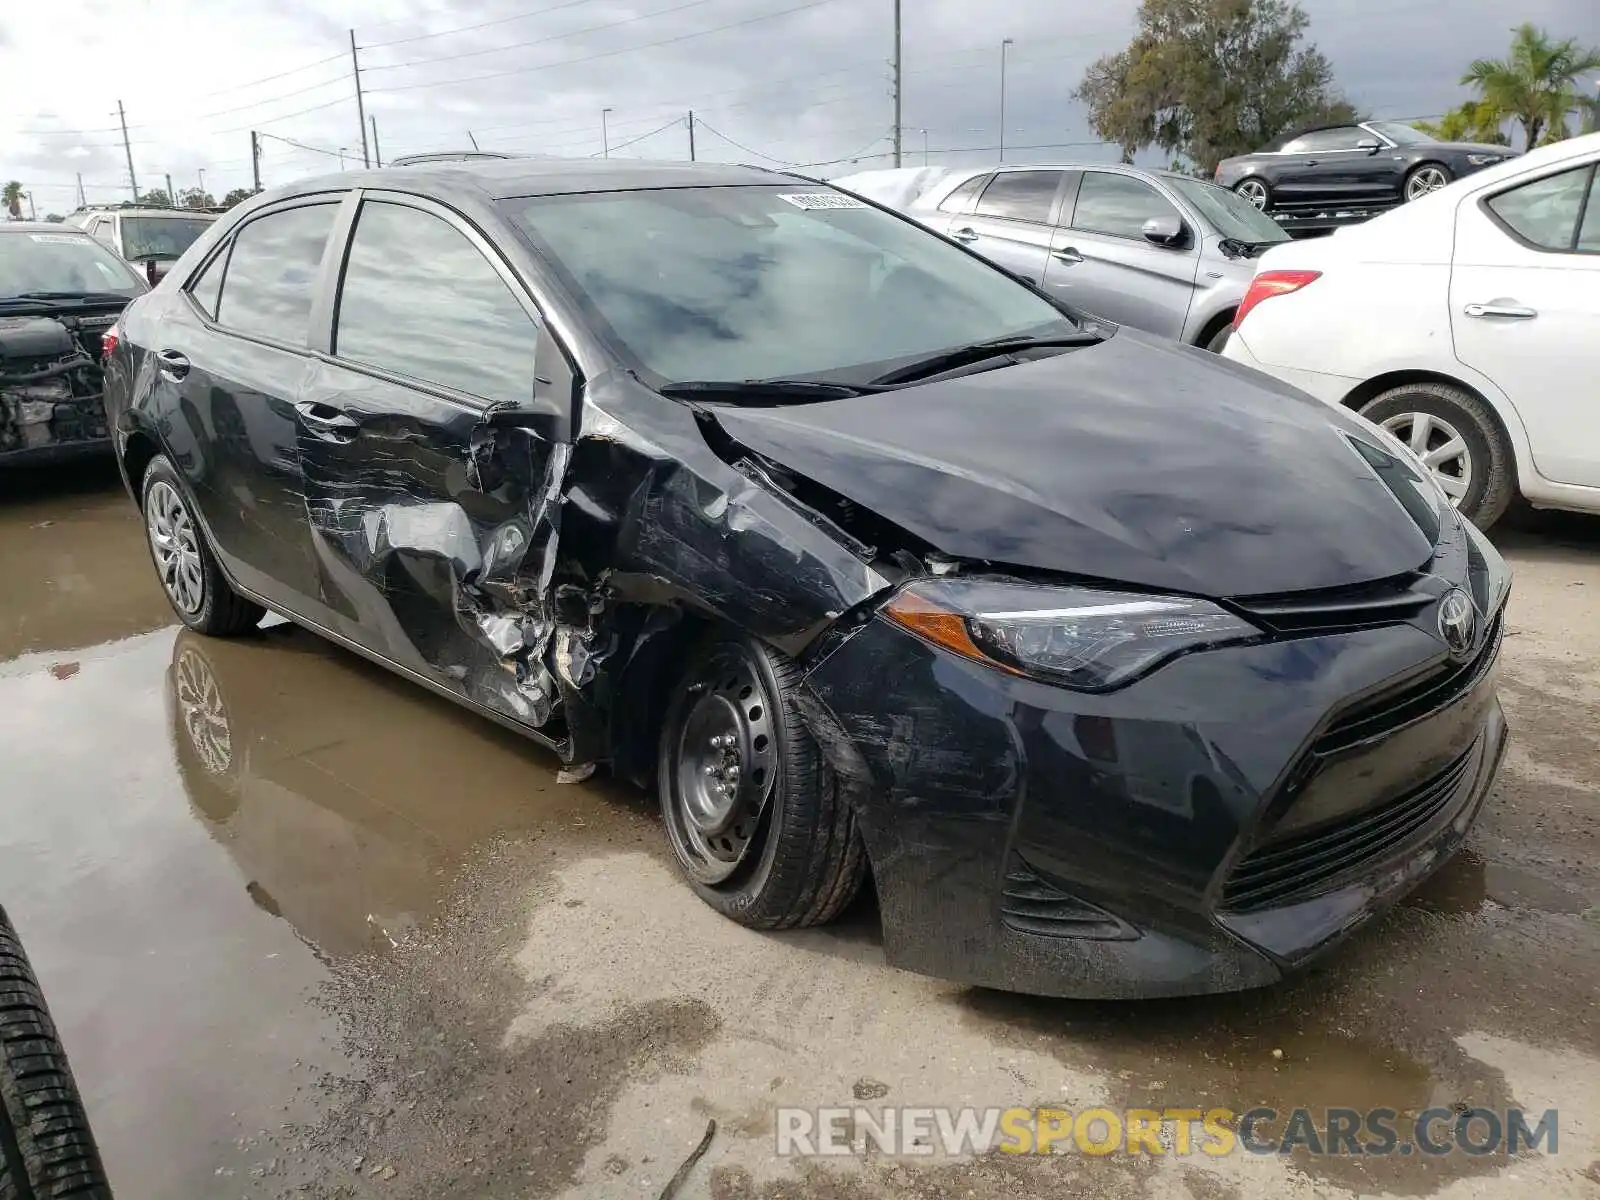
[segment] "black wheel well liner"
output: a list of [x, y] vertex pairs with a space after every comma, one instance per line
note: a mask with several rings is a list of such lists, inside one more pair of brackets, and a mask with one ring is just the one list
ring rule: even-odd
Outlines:
[[1226, 309], [1212, 318], [1203, 328], [1192, 344], [1199, 347], [1204, 348], [1209, 345], [1210, 341], [1225, 327], [1232, 324], [1238, 307], [1234, 306]]
[[136, 430], [128, 435], [121, 457], [121, 466], [136, 504], [142, 507], [141, 482], [150, 462], [162, 452], [160, 445], [154, 436], [142, 430]]

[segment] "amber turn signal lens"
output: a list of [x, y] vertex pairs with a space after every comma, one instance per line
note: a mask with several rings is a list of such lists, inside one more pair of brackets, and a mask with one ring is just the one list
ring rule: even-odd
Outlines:
[[1018, 676], [1024, 676], [1023, 672], [988, 655], [975, 643], [969, 634], [965, 617], [960, 613], [943, 607], [923, 595], [908, 590], [897, 594], [883, 609], [884, 615], [897, 624], [923, 639], [961, 656]]

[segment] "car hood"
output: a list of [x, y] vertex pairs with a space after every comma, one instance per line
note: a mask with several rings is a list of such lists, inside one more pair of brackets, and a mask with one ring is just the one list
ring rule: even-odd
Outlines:
[[847, 400], [771, 408], [716, 407], [716, 420], [741, 445], [881, 516], [949, 556], [1210, 596], [1242, 596], [1352, 585], [1416, 570], [1432, 556], [1432, 543], [1348, 440], [1355, 436], [1380, 445], [1366, 422], [1214, 355], [1122, 330], [1106, 342], [1044, 360]]

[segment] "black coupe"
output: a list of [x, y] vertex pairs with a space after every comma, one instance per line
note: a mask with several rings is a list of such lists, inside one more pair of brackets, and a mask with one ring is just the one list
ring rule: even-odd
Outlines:
[[1440, 142], [1410, 126], [1389, 120], [1369, 122], [1312, 128], [1282, 136], [1255, 153], [1222, 160], [1215, 173], [1215, 181], [1282, 219], [1323, 219], [1336, 224], [1340, 215], [1359, 220], [1447, 185], [1451, 181], [1516, 155], [1504, 145]]

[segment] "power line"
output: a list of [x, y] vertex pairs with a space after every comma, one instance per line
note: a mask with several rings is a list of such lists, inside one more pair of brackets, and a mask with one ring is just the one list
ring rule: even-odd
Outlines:
[[258, 137], [267, 138], [304, 150], [336, 158], [340, 157], [337, 151], [332, 151], [313, 146], [271, 133], [260, 133]]
[[[594, 0], [565, 0], [565, 2], [540, 9], [520, 13], [472, 25], [363, 45], [361, 49], [374, 49], [417, 42], [492, 27], [554, 12], [594, 2]], [[386, 22], [382, 24], [395, 24], [399, 22]]]
[[580, 64], [633, 52], [682, 42], [833, 3], [836, 0], [807, 0], [807, 2], [784, 9], [636, 46], [607, 51], [566, 60], [454, 79], [423, 82], [369, 90], [369, 94], [387, 94], [424, 88], [465, 84], [516, 75], [520, 76], [555, 67]]
[[648, 139], [676, 126], [681, 125], [685, 122], [685, 117], [679, 117], [647, 133], [610, 147], [612, 153]]
[[414, 60], [407, 62], [381, 65], [367, 68], [369, 73], [447, 62], [544, 44], [633, 23], [637, 21], [679, 12], [714, 2], [714, 0], [688, 0], [673, 7], [636, 15], [558, 34], [549, 35], [531, 40], [449, 55]]

